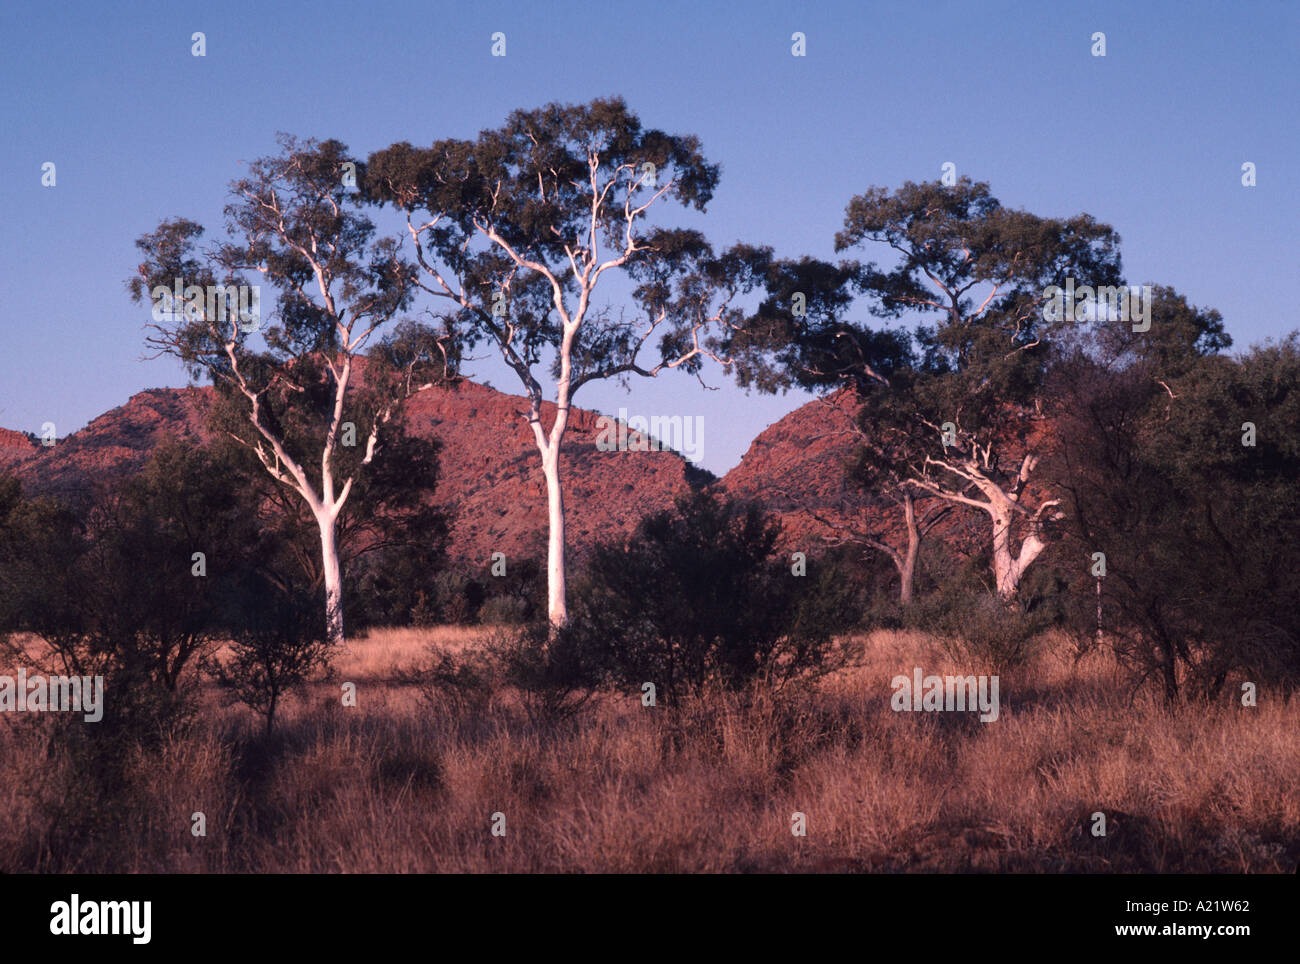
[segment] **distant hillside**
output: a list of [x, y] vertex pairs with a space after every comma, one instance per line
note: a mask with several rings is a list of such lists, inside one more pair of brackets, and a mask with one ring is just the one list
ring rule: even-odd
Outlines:
[[[95, 418], [86, 427], [51, 446], [31, 445], [9, 460], [8, 467], [22, 480], [27, 491], [74, 501], [87, 491], [90, 479], [133, 472], [139, 469], [156, 446], [168, 437], [199, 440], [205, 436], [203, 408], [211, 390], [199, 388], [182, 389], [150, 389], [133, 396], [123, 405]], [[8, 432], [11, 437], [20, 433]]]
[[[428, 391], [413, 398], [405, 411], [410, 432], [442, 441], [441, 475], [434, 501], [454, 515], [449, 549], [453, 560], [476, 567], [487, 563], [495, 550], [518, 556], [545, 557], [546, 493], [538, 456], [525, 419], [526, 399], [466, 380], [454, 388]], [[840, 523], [886, 525], [896, 534], [900, 520], [896, 510], [863, 508], [863, 495], [844, 485], [843, 468], [857, 440], [849, 425], [857, 404], [851, 392], [844, 390], [806, 404], [771, 425], [754, 440], [740, 464], [714, 483], [728, 494], [759, 502], [783, 521], [782, 550], [816, 551]], [[0, 470], [17, 473], [28, 491], [74, 500], [87, 491], [89, 480], [137, 471], [157, 445], [169, 436], [200, 441], [206, 437], [206, 411], [211, 388], [145, 390], [52, 447], [37, 446], [23, 433], [0, 429]], [[628, 534], [642, 515], [670, 506], [674, 497], [712, 479], [673, 451], [599, 451], [596, 447], [598, 413], [574, 408], [565, 442], [564, 478], [570, 554], [578, 559], [595, 543]], [[547, 404], [542, 417], [549, 423], [555, 409]], [[971, 513], [953, 513], [969, 526]]]
[[[851, 424], [860, 404], [851, 389], [845, 388], [799, 407], [765, 429], [755, 439], [740, 463], [720, 480], [719, 485], [733, 496], [757, 501], [783, 521], [783, 534], [779, 544], [783, 550], [816, 552], [825, 542], [868, 530], [884, 535], [887, 541], [900, 548], [906, 543], [901, 508], [887, 501], [872, 506], [870, 496], [845, 481], [845, 466], [861, 439]], [[984, 548], [987, 522], [982, 513], [959, 507], [942, 519], [932, 533], [965, 555]], [[942, 505], [932, 499], [921, 512], [938, 510]], [[1019, 458], [1019, 451], [1013, 446], [1006, 453], [1009, 459]], [[1032, 501], [1039, 497], [1035, 486], [1030, 486]]]
[[[539, 460], [528, 425], [519, 414], [527, 408], [526, 400], [468, 381], [453, 389], [422, 392], [407, 407], [407, 423], [413, 433], [442, 441], [440, 481], [434, 501], [454, 513], [450, 550], [453, 558], [474, 565], [487, 562], [495, 550], [512, 556], [545, 554], [546, 496]], [[202, 388], [144, 390], [52, 447], [34, 446], [25, 434], [0, 429], [0, 469], [16, 473], [27, 491], [74, 501], [87, 492], [90, 480], [138, 471], [155, 447], [168, 436], [199, 441], [206, 438], [206, 409], [212, 389]], [[566, 511], [570, 550], [578, 555], [595, 542], [629, 532], [643, 513], [671, 504], [673, 496], [689, 489], [691, 479], [704, 476], [675, 452], [599, 452], [595, 446], [597, 413], [574, 409], [565, 443]], [[549, 421], [555, 409], [547, 405], [543, 417]]]
[[845, 464], [857, 443], [850, 424], [858, 405], [851, 391], [842, 390], [824, 398], [814, 400], [787, 414], [756, 437], [740, 462], [719, 481], [730, 496], [757, 501], [783, 517], [789, 538], [802, 539], [805, 532], [821, 533], [827, 529], [815, 520], [812, 513], [837, 520], [841, 517], [841, 504], [846, 493], [843, 477]]
[[4, 471], [10, 466], [31, 456], [36, 451], [36, 446], [26, 434], [12, 430], [0, 428], [0, 471]]
[[[450, 550], [454, 558], [486, 563], [494, 551], [545, 557], [547, 517], [545, 484], [531, 431], [521, 414], [527, 410], [528, 400], [471, 382], [462, 382], [455, 390], [426, 392], [413, 399], [407, 410], [407, 424], [414, 434], [438, 438], [443, 442], [442, 471], [436, 501], [455, 513]], [[596, 447], [598, 413], [575, 408], [570, 413], [562, 470], [565, 487], [567, 531], [570, 551], [579, 556], [595, 543], [629, 533], [642, 514], [670, 505], [674, 496], [687, 491], [698, 471], [675, 452], [601, 452]], [[548, 425], [554, 417], [554, 405], [543, 406], [543, 419]]]

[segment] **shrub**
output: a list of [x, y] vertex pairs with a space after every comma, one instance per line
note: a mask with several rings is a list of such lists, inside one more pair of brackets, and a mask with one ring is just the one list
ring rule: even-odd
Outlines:
[[230, 596], [232, 633], [231, 654], [224, 659], [213, 659], [207, 664], [220, 684], [230, 690], [234, 698], [263, 716], [267, 734], [272, 731], [277, 711], [285, 695], [302, 684], [313, 671], [327, 666], [333, 648], [328, 641], [326, 617], [316, 592], [294, 587], [280, 588], [255, 575], [245, 576], [240, 592]]
[[459, 572], [451, 570], [445, 570], [438, 573], [434, 580], [436, 602], [437, 622], [462, 625], [477, 622], [482, 605], [486, 595], [484, 588], [480, 582]]
[[97, 485], [84, 511], [75, 511], [44, 499], [24, 500], [13, 482], [4, 484], [0, 493], [0, 631], [33, 632], [47, 642], [56, 655], [63, 673], [104, 677], [109, 696], [94, 739], [151, 740], [186, 716], [196, 663], [224, 637], [219, 602], [234, 575], [261, 551], [254, 508], [240, 487], [228, 485], [221, 454], [173, 441], [160, 446], [138, 475], [111, 485]]
[[483, 624], [492, 625], [519, 625], [525, 622], [529, 614], [529, 606], [527, 601], [514, 596], [491, 596], [484, 602], [478, 617]]
[[487, 652], [471, 651], [452, 653], [442, 649], [438, 643], [429, 647], [430, 658], [426, 664], [413, 670], [400, 673], [399, 680], [403, 683], [415, 685], [426, 702], [437, 709], [449, 708], [454, 718], [463, 719], [480, 714], [487, 710], [499, 683], [500, 671]]
[[537, 558], [530, 556], [511, 556], [503, 574], [493, 573], [494, 563], [486, 564], [478, 579], [486, 595], [478, 614], [480, 623], [488, 624], [503, 624], [516, 625], [540, 619], [546, 611], [547, 582], [544, 564]]
[[555, 631], [547, 621], [537, 621], [518, 628], [498, 629], [488, 637], [487, 650], [498, 669], [501, 682], [518, 690], [530, 719], [536, 723], [553, 724], [574, 716], [590, 704], [605, 678], [602, 648], [590, 645], [592, 637], [576, 624]]
[[644, 518], [626, 543], [601, 545], [594, 550], [585, 578], [575, 594], [571, 645], [583, 653], [583, 666], [599, 665], [613, 684], [639, 692], [644, 682], [653, 682], [664, 699], [674, 700], [713, 681], [732, 690], [760, 678], [777, 685], [843, 665], [843, 651], [834, 645], [833, 634], [845, 620], [844, 598], [836, 596], [835, 580], [811, 568], [809, 576], [794, 576], [788, 560], [773, 553], [780, 528], [755, 505], [744, 505], [702, 491], [680, 496], [674, 508]]
[[1039, 636], [1053, 623], [1050, 612], [1044, 609], [1028, 610], [1020, 600], [1003, 601], [994, 593], [982, 591], [955, 591], [935, 593], [917, 601], [907, 615], [908, 625], [936, 635], [947, 656], [961, 663], [974, 663], [999, 672], [1025, 664], [1034, 656]]

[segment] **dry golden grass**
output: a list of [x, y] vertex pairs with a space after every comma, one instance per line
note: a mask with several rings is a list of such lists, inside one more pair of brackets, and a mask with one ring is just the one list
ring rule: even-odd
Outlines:
[[[0, 869], [193, 872], [662, 871], [1293, 871], [1300, 858], [1300, 702], [1165, 708], [1142, 693], [1131, 694], [1109, 659], [1095, 655], [1078, 663], [1059, 645], [1030, 666], [1001, 674], [1001, 718], [987, 725], [960, 713], [894, 713], [889, 707], [889, 679], [918, 665], [930, 674], [957, 670], [923, 634], [879, 633], [861, 639], [861, 663], [797, 694], [715, 694], [679, 707], [644, 708], [636, 696], [608, 695], [586, 714], [564, 724], [535, 724], [508, 693], [469, 716], [429, 701], [400, 678], [424, 660], [428, 643], [462, 649], [482, 638], [480, 629], [384, 630], [350, 643], [327, 678], [290, 702], [274, 737], [263, 739], [249, 710], [212, 704], [193, 730], [127, 762], [128, 783], [111, 794], [77, 796], [78, 773], [46, 746], [50, 719], [1, 719]], [[358, 683], [358, 707], [341, 706], [339, 681]], [[1108, 836], [1091, 836], [1089, 815], [1107, 813]], [[789, 832], [794, 811], [807, 814], [807, 837]], [[206, 838], [189, 833], [196, 810], [206, 816]], [[489, 833], [495, 812], [506, 815], [506, 837]]]
[[336, 673], [343, 680], [394, 680], [400, 673], [414, 670], [427, 659], [429, 646], [434, 646], [452, 652], [458, 652], [480, 641], [484, 631], [481, 627], [444, 626], [427, 628], [387, 628], [373, 630], [365, 636], [349, 640], [332, 662]]

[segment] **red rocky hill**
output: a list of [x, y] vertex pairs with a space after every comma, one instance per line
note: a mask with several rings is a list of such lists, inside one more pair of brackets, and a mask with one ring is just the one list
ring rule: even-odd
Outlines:
[[[98, 417], [81, 430], [49, 446], [31, 445], [0, 465], [19, 476], [28, 494], [42, 494], [73, 501], [87, 491], [91, 480], [134, 472], [145, 462], [154, 448], [168, 437], [199, 440], [204, 434], [203, 406], [211, 390], [190, 387], [186, 389], [151, 389], [135, 395], [125, 404]], [[27, 437], [9, 431], [10, 436]]]
[[[519, 413], [527, 409], [527, 401], [469, 381], [454, 388], [421, 393], [408, 404], [406, 417], [410, 432], [441, 440], [440, 478], [434, 501], [453, 513], [450, 551], [453, 559], [473, 565], [487, 564], [495, 550], [512, 557], [545, 555], [546, 513], [545, 487], [531, 431]], [[0, 470], [17, 474], [27, 492], [72, 500], [89, 491], [90, 481], [137, 471], [164, 437], [201, 440], [206, 436], [206, 406], [211, 388], [148, 389], [51, 447], [37, 446], [24, 434], [0, 429]], [[671, 504], [673, 496], [688, 490], [691, 479], [705, 476], [674, 452], [600, 452], [595, 447], [598, 413], [574, 409], [565, 442], [566, 511], [570, 551], [577, 556], [595, 542], [628, 533], [642, 514]], [[549, 424], [555, 407], [547, 405], [542, 416]]]
[[[546, 496], [538, 455], [525, 419], [526, 400], [467, 380], [453, 388], [428, 391], [411, 400], [405, 412], [410, 432], [441, 440], [440, 478], [434, 501], [452, 514], [451, 559], [476, 568], [488, 564], [493, 552], [545, 558]], [[798, 407], [757, 436], [740, 463], [715, 484], [729, 495], [757, 501], [783, 521], [782, 551], [818, 552], [827, 537], [851, 529], [882, 529], [893, 544], [902, 545], [901, 516], [896, 507], [865, 508], [863, 496], [843, 483], [843, 468], [858, 439], [850, 426], [857, 404], [851, 392], [844, 390]], [[164, 437], [203, 440], [210, 388], [148, 389], [51, 447], [36, 445], [23, 433], [0, 429], [0, 470], [17, 473], [28, 492], [72, 499], [88, 490], [89, 480], [137, 471]], [[644, 514], [670, 506], [675, 496], [711, 479], [673, 451], [598, 451], [596, 445], [598, 413], [574, 408], [566, 438], [564, 472], [569, 552], [576, 560], [595, 543], [627, 534]], [[958, 522], [982, 541], [982, 518], [958, 511], [939, 528], [940, 537], [953, 539]], [[555, 409], [546, 404], [542, 418], [549, 424]]]
[[769, 426], [754, 440], [741, 462], [719, 481], [729, 495], [759, 502], [782, 518], [784, 531], [782, 545], [789, 550], [814, 550], [821, 536], [831, 534], [831, 528], [816, 519], [817, 515], [837, 524], [861, 511], [854, 504], [861, 499], [847, 489], [843, 480], [844, 466], [856, 444], [851, 420], [858, 407], [850, 390], [843, 390], [808, 403]]
[[35, 453], [36, 445], [26, 434], [6, 429], [0, 428], [0, 471], [11, 465], [23, 460]]
[[[493, 550], [545, 558], [547, 516], [545, 483], [531, 430], [521, 414], [527, 410], [527, 400], [470, 382], [462, 382], [455, 390], [423, 392], [408, 404], [406, 419], [411, 433], [442, 440], [441, 475], [435, 501], [454, 512], [450, 552], [454, 558], [488, 564]], [[596, 447], [599, 414], [576, 408], [571, 411], [562, 464], [569, 551], [577, 556], [595, 543], [629, 533], [643, 514], [671, 505], [674, 496], [689, 490], [691, 478], [702, 475], [675, 452], [599, 451]], [[554, 405], [543, 405], [543, 424], [553, 422]]]
[[[757, 501], [783, 521], [782, 550], [814, 553], [829, 541], [853, 541], [852, 536], [872, 532], [900, 550], [907, 544], [901, 506], [885, 501], [872, 505], [867, 495], [844, 481], [845, 466], [860, 440], [852, 422], [859, 405], [851, 390], [846, 388], [801, 406], [768, 427], [753, 442], [740, 463], [720, 480], [720, 486], [733, 496]], [[943, 516], [932, 533], [963, 554], [982, 549], [987, 537], [987, 518], [980, 512], [959, 507]], [[917, 507], [922, 516], [943, 508], [943, 503], [933, 500]], [[1036, 505], [1042, 493], [1031, 483], [1027, 504]], [[1013, 446], [1004, 453], [1009, 461], [1018, 459], [1022, 452]], [[1045, 423], [1039, 423], [1035, 436], [1045, 431]]]

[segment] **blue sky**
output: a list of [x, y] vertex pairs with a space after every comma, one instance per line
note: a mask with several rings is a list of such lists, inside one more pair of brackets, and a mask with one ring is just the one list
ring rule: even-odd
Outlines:
[[[38, 4], [9, 0], [0, 11], [3, 155], [0, 159], [0, 273], [6, 294], [0, 360], [0, 425], [32, 432], [51, 420], [62, 437], [144, 388], [187, 383], [177, 363], [143, 358], [148, 309], [131, 303], [122, 284], [139, 260], [133, 241], [164, 218], [183, 214], [219, 231], [226, 186], [247, 160], [275, 151], [275, 132], [338, 138], [363, 155], [397, 140], [425, 143], [498, 125], [513, 108], [621, 94], [647, 125], [700, 136], [707, 156], [723, 165], [722, 183], [700, 224], [719, 247], [741, 240], [774, 245], [779, 254], [831, 257], [847, 200], [869, 187], [936, 178], [944, 161], [990, 186], [1003, 203], [1053, 217], [1088, 212], [1119, 230], [1128, 280], [1171, 284], [1196, 304], [1219, 308], [1239, 348], [1300, 327], [1290, 283], [1298, 276], [1300, 4], [1294, 3], [591, 3], [214, 3]], [[720, 474], [737, 463], [756, 433], [809, 397], [744, 395], [715, 368], [706, 377], [714, 392], [675, 372], [631, 386], [589, 385], [577, 404], [607, 412], [704, 416], [704, 466]], [[518, 392], [511, 372], [486, 360], [470, 371], [500, 389]], [[493, 31], [507, 34], [507, 57], [489, 56]], [[794, 31], [807, 34], [807, 57], [790, 55]], [[1257, 187], [1241, 186], [1241, 164], [1257, 165]], [[57, 186], [41, 186], [41, 165], [56, 163]], [[206, 34], [207, 56], [192, 57], [190, 36]], [[1106, 32], [1106, 57], [1090, 53], [1095, 31]]]

